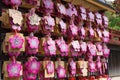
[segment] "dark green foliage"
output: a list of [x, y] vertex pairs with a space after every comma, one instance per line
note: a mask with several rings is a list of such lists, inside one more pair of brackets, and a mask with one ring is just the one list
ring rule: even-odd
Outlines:
[[109, 12], [106, 12], [106, 16], [108, 17], [109, 21], [109, 27], [113, 29], [120, 30], [120, 15], [118, 14], [113, 13]]

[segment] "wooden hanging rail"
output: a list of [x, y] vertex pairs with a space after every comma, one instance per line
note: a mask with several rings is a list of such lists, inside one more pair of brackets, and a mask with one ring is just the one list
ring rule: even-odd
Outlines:
[[63, 0], [67, 2], [72, 2], [73, 4], [82, 6], [92, 11], [99, 11], [103, 10], [108, 11], [115, 13], [114, 7], [113, 9], [108, 3], [107, 5], [106, 1], [103, 2], [99, 0]]
[[110, 39], [109, 44], [118, 45], [120, 45], [120, 31], [109, 28], [108, 29], [110, 33]]

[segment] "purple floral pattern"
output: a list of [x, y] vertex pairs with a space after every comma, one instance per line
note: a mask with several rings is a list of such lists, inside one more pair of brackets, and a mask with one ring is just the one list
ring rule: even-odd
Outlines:
[[107, 17], [105, 16], [103, 16], [103, 23], [105, 27], [108, 27], [108, 22], [109, 22]]
[[85, 35], [86, 31], [85, 33], [85, 28], [82, 26], [79, 31], [79, 33], [81, 37], [81, 39], [84, 39]]
[[70, 17], [74, 16], [73, 15], [77, 16], [78, 14], [77, 15], [77, 11], [75, 7], [75, 6], [69, 3], [69, 5], [68, 3], [69, 7], [70, 8], [66, 9], [66, 14]]
[[54, 66], [53, 62], [49, 61], [46, 66], [47, 72], [48, 74], [52, 74], [54, 71]]
[[82, 52], [85, 53], [87, 50], [87, 44], [85, 42], [81, 42], [80, 47]]
[[107, 57], [108, 57], [110, 53], [110, 49], [106, 48], [104, 48], [103, 51], [104, 56]]
[[86, 20], [86, 16], [87, 18], [86, 14], [83, 14], [81, 13], [82, 20]]
[[99, 52], [100, 51], [101, 53], [102, 49], [102, 45], [99, 43], [97, 43], [96, 46]]
[[89, 28], [90, 36], [93, 37], [94, 35], [94, 31], [92, 27]]
[[56, 40], [56, 42], [61, 53], [61, 56], [63, 54], [67, 55], [68, 53], [68, 46], [65, 42], [63, 38], [61, 39]]
[[84, 20], [86, 20], [87, 15], [86, 14], [86, 9], [84, 7], [80, 7], [81, 12], [80, 15], [81, 13], [81, 18]]
[[39, 45], [39, 41], [37, 37], [34, 37], [30, 38], [29, 36], [28, 41], [28, 42], [30, 46], [30, 48], [34, 48], [37, 49]]
[[24, 39], [18, 35], [14, 35], [13, 37], [9, 39], [10, 44], [13, 49], [19, 48], [18, 49], [22, 48], [24, 41]]
[[94, 62], [92, 61], [93, 62], [89, 62], [90, 72], [95, 72], [96, 68], [96, 66]]
[[109, 38], [110, 36], [108, 31], [104, 29], [103, 34], [104, 38], [103, 36], [103, 41], [106, 42], [110, 41], [109, 40]]
[[76, 41], [78, 40], [74, 41], [71, 43], [73, 48], [74, 48], [74, 50], [79, 52], [80, 50], [80, 45], [78, 41]]
[[74, 75], [76, 74], [76, 63], [73, 61], [71, 61], [70, 64], [71, 70], [71, 74]]
[[103, 37], [103, 42], [108, 43], [109, 42], [109, 38]]
[[78, 27], [74, 25], [76, 24], [71, 24], [73, 25], [70, 25], [71, 34], [74, 36], [78, 34]]
[[20, 77], [20, 72], [22, 68], [21, 64], [15, 63], [11, 62], [13, 63], [8, 64], [7, 66], [8, 76], [11, 77]]
[[101, 14], [97, 12], [98, 13], [95, 13], [97, 24], [102, 25], [102, 18]]
[[74, 40], [76, 41], [72, 41], [71, 44], [71, 50], [70, 48], [72, 55], [73, 56], [78, 56], [78, 54], [80, 51], [80, 45], [78, 40]]
[[65, 69], [63, 67], [59, 66], [57, 70], [58, 78], [64, 78], [66, 73]]
[[41, 62], [37, 61], [35, 57], [30, 57], [26, 63], [25, 62], [24, 69], [24, 73], [23, 71], [24, 75], [23, 75], [25, 80], [36, 80], [37, 75], [40, 69], [40, 63]]
[[42, 0], [45, 6], [45, 8], [49, 9], [53, 9], [53, 4], [52, 0]]
[[81, 13], [86, 14], [86, 9], [84, 7], [80, 7]]
[[45, 18], [46, 22], [49, 26], [55, 26], [55, 22], [54, 17], [53, 19], [50, 15], [48, 16], [43, 17]]
[[101, 68], [102, 64], [100, 61], [96, 63], [98, 64], [97, 65], [98, 69]]
[[65, 44], [61, 44], [60, 47], [60, 51], [63, 52], [68, 52], [68, 46]]
[[106, 29], [105, 31], [104, 29], [103, 34], [104, 37], [108, 37], [109, 39], [109, 33]]
[[14, 5], [18, 5], [18, 7], [21, 3], [21, 0], [11, 0], [11, 4]]
[[91, 43], [88, 43], [88, 49], [90, 53], [91, 56], [96, 56], [96, 51], [97, 51], [96, 47], [93, 43], [89, 42]]
[[56, 55], [56, 49], [57, 51], [56, 47], [54, 39], [53, 41], [52, 38], [49, 38], [44, 44], [44, 48], [46, 55]]
[[67, 27], [65, 21], [64, 23], [62, 19], [59, 24], [60, 24], [61, 31], [62, 33], [66, 33], [66, 31]]
[[59, 2], [57, 5], [60, 13], [66, 15], [66, 9], [64, 5], [63, 4], [59, 4]]
[[45, 30], [52, 32], [54, 31], [55, 22], [54, 18], [53, 18], [49, 15], [45, 16], [44, 15], [43, 21], [44, 19], [44, 23], [43, 24], [45, 28]]
[[102, 62], [100, 61], [100, 57], [98, 57], [97, 60], [96, 64], [97, 70], [98, 71], [99, 71], [101, 75], [102, 73]]
[[100, 38], [102, 38], [102, 33], [100, 29], [98, 27], [97, 29], [97, 33]]
[[53, 38], [49, 38], [47, 41], [47, 44], [50, 45], [55, 45], [55, 41], [53, 40], [51, 39]]
[[40, 64], [40, 63], [35, 60], [31, 60], [33, 61], [28, 62], [28, 67], [27, 65], [28, 69], [28, 70], [30, 73], [37, 74], [39, 70]]
[[88, 15], [91, 22], [94, 22], [95, 17], [93, 13], [91, 12], [89, 12]]
[[27, 17], [27, 21], [26, 22], [28, 27], [28, 31], [31, 32], [38, 31], [40, 23], [41, 18], [35, 13], [35, 8], [32, 8], [26, 16]]
[[48, 45], [48, 49], [50, 53], [50, 55], [56, 55], [56, 47], [53, 45], [49, 46]]

